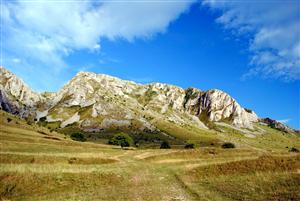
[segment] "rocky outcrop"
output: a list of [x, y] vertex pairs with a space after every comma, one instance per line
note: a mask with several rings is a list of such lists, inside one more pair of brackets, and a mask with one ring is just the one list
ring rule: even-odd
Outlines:
[[2, 109], [13, 114], [17, 114], [23, 117], [26, 117], [33, 114], [36, 106], [39, 102], [43, 101], [43, 97], [40, 94], [33, 91], [20, 79], [18, 77], [2, 67], [0, 67], [0, 104]]
[[260, 122], [268, 125], [269, 127], [274, 128], [280, 131], [288, 133], [295, 133], [299, 134], [299, 131], [293, 129], [280, 122], [277, 121], [269, 118], [262, 118], [258, 120], [260, 121]]
[[186, 89], [186, 95], [184, 105], [185, 110], [194, 115], [199, 117], [204, 122], [210, 121], [215, 122], [222, 121], [226, 121], [231, 123], [237, 127], [248, 128], [252, 128], [252, 123], [257, 122], [258, 118], [256, 114], [252, 111], [250, 112], [241, 107], [234, 99], [224, 92], [220, 90], [215, 89], [206, 91], [201, 91], [197, 89], [193, 88]]
[[15, 114], [19, 114], [26, 112], [34, 115], [37, 120], [44, 116], [47, 121], [61, 121], [61, 126], [63, 127], [77, 122], [84, 130], [91, 130], [117, 128], [135, 129], [141, 131], [157, 131], [150, 119], [159, 118], [181, 125], [192, 125], [204, 129], [208, 128], [204, 125], [210, 122], [226, 122], [231, 124], [236, 127], [245, 128], [252, 128], [253, 122], [259, 120], [253, 111], [241, 107], [234, 99], [224, 92], [216, 89], [204, 91], [194, 88], [190, 88], [186, 90], [176, 86], [159, 83], [155, 83], [142, 85], [129, 81], [119, 79], [111, 76], [84, 72], [80, 72], [59, 91], [56, 93], [46, 93], [40, 94], [32, 91], [24, 82], [2, 67], [0, 68], [0, 100], [2, 109]]
[[9, 113], [17, 115], [20, 114], [20, 109], [21, 111], [20, 105], [16, 103], [14, 105], [13, 101], [9, 100], [7, 97], [7, 96], [3, 89], [2, 91], [0, 88], [0, 108], [5, 111], [9, 112]]

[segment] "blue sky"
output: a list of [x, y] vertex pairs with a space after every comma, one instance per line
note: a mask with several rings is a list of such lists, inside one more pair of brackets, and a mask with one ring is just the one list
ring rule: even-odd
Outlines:
[[297, 1], [214, 1], [210, 0], [202, 1], [171, 1], [162, 3], [157, 1], [102, 1], [63, 1], [2, 1], [1, 8], [1, 29], [2, 39], [1, 64], [19, 76], [34, 89], [38, 91], [56, 91], [79, 71], [88, 71], [108, 74], [141, 83], [160, 82], [173, 84], [185, 88], [192, 86], [205, 90], [213, 88], [218, 88], [228, 93], [233, 97], [244, 107], [253, 109], [259, 116], [280, 120], [296, 128], [300, 128], [299, 82], [300, 78], [300, 16], [299, 12], [300, 6]]

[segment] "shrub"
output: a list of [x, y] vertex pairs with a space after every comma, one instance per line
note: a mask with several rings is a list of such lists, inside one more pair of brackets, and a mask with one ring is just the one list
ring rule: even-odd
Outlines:
[[195, 148], [195, 144], [193, 143], [187, 143], [184, 148], [187, 149], [194, 149]]
[[114, 145], [118, 145], [122, 147], [122, 148], [124, 147], [128, 147], [132, 145], [133, 144], [133, 140], [128, 134], [124, 133], [120, 132], [122, 133], [115, 134], [108, 142], [108, 144]]
[[70, 136], [72, 140], [79, 141], [83, 142], [87, 140], [86, 139], [84, 135], [85, 134], [79, 133], [72, 133], [74, 134], [70, 134], [72, 135]]
[[227, 142], [226, 144], [225, 142], [222, 146], [222, 148], [235, 148], [235, 144], [231, 143], [232, 142]]
[[32, 116], [28, 116], [26, 119], [27, 124], [30, 125], [34, 124], [35, 122], [34, 123], [34, 118]]
[[293, 152], [294, 152], [298, 153], [299, 151], [297, 148], [293, 147], [288, 151]]
[[70, 158], [68, 159], [68, 163], [71, 164], [75, 163], [77, 163], [75, 162], [79, 160], [75, 157]]
[[39, 120], [39, 121], [44, 122], [46, 121], [47, 117], [41, 117]]
[[160, 149], [170, 149], [171, 147], [168, 142], [169, 141], [163, 141], [160, 146]]

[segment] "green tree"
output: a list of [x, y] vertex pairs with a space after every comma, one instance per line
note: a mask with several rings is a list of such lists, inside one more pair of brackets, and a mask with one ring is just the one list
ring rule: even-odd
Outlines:
[[70, 136], [72, 140], [81, 141], [82, 142], [86, 141], [86, 136], [85, 138], [84, 134], [80, 133], [72, 133], [74, 134], [70, 134], [72, 135]]
[[115, 134], [108, 142], [109, 144], [114, 145], [118, 145], [122, 147], [122, 148], [124, 147], [128, 147], [132, 145], [133, 145], [133, 140], [128, 134], [124, 133], [120, 132], [122, 133]]

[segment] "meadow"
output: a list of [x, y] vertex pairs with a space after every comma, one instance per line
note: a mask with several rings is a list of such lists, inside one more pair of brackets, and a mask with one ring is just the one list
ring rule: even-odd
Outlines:
[[120, 147], [97, 143], [73, 141], [67, 136], [36, 125], [29, 125], [24, 121], [11, 115], [1, 113], [0, 140], [0, 200], [100, 200], [129, 201], [184, 201], [203, 200], [220, 201], [241, 200], [245, 201], [280, 200], [300, 200], [300, 154], [288, 151], [291, 146], [299, 147], [299, 137], [285, 135], [272, 131], [267, 137], [255, 139], [243, 137], [227, 128], [228, 135], [222, 134], [219, 139], [235, 141], [239, 146], [233, 149], [224, 149], [218, 146], [198, 146], [194, 149], [155, 149], [139, 148], [121, 149]]

